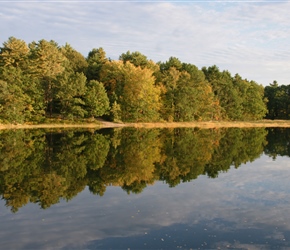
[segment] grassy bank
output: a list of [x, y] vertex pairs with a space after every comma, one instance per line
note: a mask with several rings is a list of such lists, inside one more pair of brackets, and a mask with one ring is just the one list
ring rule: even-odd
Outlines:
[[126, 124], [126, 126], [128, 126], [140, 128], [142, 127], [147, 128], [167, 128], [188, 127], [210, 128], [235, 127], [245, 128], [248, 127], [289, 127], [290, 129], [290, 121], [286, 120], [261, 120], [259, 121], [252, 121], [254, 122], [246, 121], [225, 121], [203, 122], [173, 122], [167, 123], [169, 122], [159, 123], [134, 123]]
[[124, 127], [147, 128], [183, 128], [189, 127], [208, 128], [224, 128], [237, 127], [241, 128], [252, 127], [281, 127], [290, 128], [290, 120], [263, 120], [250, 122], [242, 121], [227, 122], [225, 121], [203, 122], [166, 122], [144, 123], [117, 123], [100, 120], [92, 122], [83, 123], [85, 122], [77, 123], [79, 122], [71, 123], [57, 123], [35, 124], [0, 124], [0, 130], [7, 129], [26, 129], [49, 128], [87, 128], [92, 129], [109, 128]]

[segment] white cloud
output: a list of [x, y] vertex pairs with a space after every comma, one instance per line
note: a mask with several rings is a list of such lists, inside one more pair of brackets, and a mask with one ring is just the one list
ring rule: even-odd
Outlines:
[[85, 55], [94, 47], [103, 47], [110, 58], [117, 59], [120, 54], [128, 51], [139, 51], [155, 61], [165, 61], [171, 56], [177, 56], [181, 61], [193, 63], [199, 67], [216, 64], [221, 70], [227, 69], [233, 74], [238, 73], [243, 77], [263, 84], [267, 84], [275, 79], [278, 83], [290, 84], [290, 77], [289, 64], [290, 60], [289, 47], [290, 41], [289, 2], [227, 2], [212, 2], [204, 3], [191, 1], [182, 3], [166, 1], [151, 2], [125, 1], [90, 1], [74, 2], [58, 1], [32, 2], [26, 1], [20, 2], [2, 2], [0, 18], [1, 42], [5, 41], [10, 36], [15, 36], [29, 42], [42, 39], [52, 39], [61, 44], [67, 42]]

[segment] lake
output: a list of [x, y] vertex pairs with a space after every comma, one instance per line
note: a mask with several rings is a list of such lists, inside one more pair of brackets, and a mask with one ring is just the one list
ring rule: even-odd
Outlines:
[[85, 130], [20, 130], [0, 131], [0, 190], [2, 198], [0, 202], [0, 216], [1, 230], [0, 235], [1, 249], [251, 249], [290, 249], [290, 129], [276, 128], [257, 128], [201, 129], [193, 128], [159, 129], [148, 129], [121, 128], [117, 129]]

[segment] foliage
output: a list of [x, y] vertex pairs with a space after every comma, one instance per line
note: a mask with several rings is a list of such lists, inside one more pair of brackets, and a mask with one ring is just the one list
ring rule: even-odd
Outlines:
[[123, 61], [124, 64], [126, 64], [126, 62], [130, 62], [131, 63], [135, 66], [137, 67], [141, 67], [142, 69], [146, 68], [150, 69], [154, 72], [158, 72], [159, 68], [160, 67], [151, 60], [148, 60], [146, 56], [137, 51], [132, 53], [129, 51], [127, 51], [127, 52], [120, 55], [119, 60]]
[[[123, 64], [123, 62], [108, 62], [103, 68], [101, 74], [101, 80], [104, 84], [109, 95], [111, 106], [115, 105], [112, 110], [116, 116], [116, 109], [119, 105], [120, 111], [117, 115], [120, 116], [122, 121], [136, 122], [153, 121], [157, 121], [159, 118], [159, 110], [161, 105], [160, 100], [160, 89], [155, 86], [155, 78], [151, 75], [153, 74], [152, 70], [145, 68], [144, 69], [135, 66], [129, 62]], [[112, 120], [116, 120], [115, 116]]]
[[74, 72], [83, 73], [85, 73], [88, 66], [88, 63], [85, 57], [79, 52], [74, 49], [67, 43], [66, 42], [65, 46], [61, 47], [60, 50], [62, 53], [67, 59], [65, 67], [70, 69]]
[[108, 114], [110, 108], [109, 104], [109, 100], [105, 89], [103, 84], [95, 80], [92, 80], [87, 83], [84, 99], [87, 115], [89, 117], [95, 117], [102, 116], [106, 114]]
[[0, 116], [2, 121], [12, 123], [23, 123], [26, 117], [25, 114], [26, 109], [26, 105], [29, 105], [29, 98], [28, 96], [23, 94], [21, 87], [19, 87], [19, 84], [8, 84], [7, 81], [0, 80]]
[[218, 100], [221, 110], [221, 118], [229, 120], [258, 120], [263, 118], [267, 112], [265, 99], [263, 94], [264, 88], [253, 81], [244, 80], [237, 74], [233, 78], [230, 73], [231, 72], [225, 71], [220, 72], [219, 68], [215, 65], [207, 68], [205, 67], [201, 68], [205, 75], [206, 79], [210, 84], [215, 95]]
[[27, 121], [36, 120], [40, 121], [44, 113], [43, 111], [42, 98], [42, 92], [40, 88], [38, 79], [34, 78], [30, 71], [28, 58], [29, 54], [29, 49], [25, 42], [10, 36], [7, 42], [4, 42], [0, 54], [0, 79], [1, 83], [0, 106], [0, 118], [2, 122], [17, 123], [21, 123]]
[[67, 119], [102, 116], [109, 111], [108, 97], [101, 83], [92, 82], [88, 81], [84, 73], [88, 73], [88, 67], [93, 65], [97, 61], [106, 61], [103, 57], [105, 52], [101, 49], [92, 51], [87, 60], [78, 52], [68, 44], [60, 48], [55, 41], [47, 41], [43, 39], [38, 42], [33, 42], [28, 45], [23, 41], [10, 36], [7, 42], [4, 42], [0, 52], [0, 121], [10, 123], [37, 122], [42, 122], [46, 116], [52, 117], [52, 115]]
[[61, 114], [64, 117], [71, 118], [76, 117], [74, 116], [83, 118], [87, 112], [83, 107], [85, 104], [83, 97], [86, 92], [86, 78], [83, 73], [73, 73], [75, 72], [70, 73], [66, 71], [56, 79], [57, 83], [55, 87], [54, 94], [54, 111]]
[[206, 81], [202, 71], [198, 70], [196, 66], [189, 64], [183, 64], [176, 58], [170, 58], [168, 62], [160, 65], [162, 72], [157, 77], [162, 87], [162, 93], [161, 97], [163, 102], [163, 108], [161, 112], [163, 118], [168, 121], [185, 121], [206, 120], [219, 119], [219, 106], [217, 101], [213, 94], [211, 86]]
[[266, 118], [273, 119], [290, 119], [290, 85], [280, 85], [280, 87], [276, 81], [274, 81], [272, 85], [271, 83], [270, 85], [265, 87], [265, 97], [268, 101], [267, 105], [268, 113], [266, 117]]
[[3, 43], [3, 47], [1, 48], [0, 59], [0, 64], [1, 68], [10, 66], [15, 67], [23, 69], [22, 70], [27, 67], [27, 58], [29, 54], [29, 49], [27, 45], [24, 40], [17, 39], [14, 37], [9, 37], [8, 41]]
[[233, 77], [227, 70], [222, 71], [215, 65], [199, 69], [193, 64], [181, 62], [177, 57], [171, 57], [165, 62], [154, 62], [138, 51], [122, 53], [117, 61], [107, 58], [106, 53], [102, 47], [92, 49], [86, 58], [67, 43], [63, 46], [59, 46], [54, 40], [48, 41], [43, 39], [37, 42], [33, 41], [27, 45], [24, 41], [10, 36], [0, 49], [0, 86], [1, 90], [0, 99], [0, 121], [9, 123], [40, 122], [44, 121], [46, 117], [58, 117], [64, 119], [76, 119], [87, 117], [107, 116], [114, 121], [135, 122], [174, 121], [245, 120], [258, 120], [264, 118], [267, 113], [267, 118], [288, 119], [290, 110], [289, 95], [289, 87], [284, 85], [280, 86], [276, 83], [265, 88], [257, 83], [243, 78], [237, 74]]
[[108, 60], [106, 57], [106, 54], [103, 48], [97, 48], [99, 49], [94, 48], [93, 50], [89, 52], [87, 59], [88, 66], [86, 70], [86, 76], [89, 82], [91, 80], [95, 80], [99, 81], [100, 79], [100, 73], [103, 66]]

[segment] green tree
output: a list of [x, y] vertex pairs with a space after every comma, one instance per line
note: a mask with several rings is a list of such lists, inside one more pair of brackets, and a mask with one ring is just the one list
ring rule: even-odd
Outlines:
[[26, 104], [30, 102], [29, 101], [27, 96], [23, 94], [23, 92], [21, 88], [15, 84], [8, 84], [7, 82], [0, 80], [0, 117], [2, 121], [12, 123], [23, 123], [25, 120]]
[[267, 112], [267, 108], [266, 104], [267, 100], [264, 97], [264, 87], [252, 81], [249, 83], [249, 87], [247, 90], [246, 98], [244, 98], [243, 106], [244, 110], [243, 119], [248, 120], [259, 120], [265, 117], [265, 116]]
[[[113, 113], [120, 115], [122, 121], [138, 122], [147, 121], [157, 121], [159, 118], [159, 110], [161, 106], [160, 99], [160, 91], [159, 87], [155, 86], [155, 79], [152, 74], [153, 74], [152, 70], [145, 68], [136, 67], [128, 61], [124, 64], [120, 61], [114, 61], [106, 64], [103, 68], [101, 75], [101, 81], [104, 85], [108, 93]], [[114, 112], [119, 109], [120, 109], [120, 112]]]
[[271, 83], [270, 85], [265, 87], [264, 91], [264, 95], [268, 102], [267, 103], [267, 108], [268, 112], [266, 118], [273, 119], [275, 119], [278, 115], [278, 111], [279, 107], [278, 106], [278, 102], [276, 98], [275, 98], [277, 90], [279, 89], [279, 85], [278, 85], [277, 81], [274, 81], [272, 85]]
[[10, 37], [7, 42], [4, 42], [0, 52], [0, 68], [1, 90], [2, 99], [0, 100], [2, 109], [2, 119], [8, 122], [21, 122], [35, 120], [40, 120], [43, 115], [42, 94], [41, 88], [39, 88], [39, 80], [30, 74], [28, 57], [30, 52], [28, 47], [24, 41], [11, 37]]
[[210, 85], [206, 81], [202, 82], [198, 82], [194, 81], [188, 73], [183, 73], [178, 83], [176, 94], [176, 102], [175, 119], [178, 121], [183, 121], [206, 120], [212, 120], [219, 108], [216, 104], [214, 96]]
[[210, 84], [213, 92], [218, 101], [221, 108], [220, 117], [222, 119], [234, 120], [238, 120], [242, 118], [242, 99], [239, 93], [238, 88], [234, 86], [232, 77], [230, 72], [226, 71], [220, 72], [218, 67], [214, 65], [214, 66], [206, 68], [207, 67], [203, 67], [202, 70], [204, 72], [206, 79]]
[[173, 67], [180, 71], [181, 71], [183, 66], [181, 61], [178, 58], [174, 57], [170, 57], [169, 60], [164, 63], [158, 62], [160, 63], [158, 63], [160, 67], [160, 71], [163, 72], [167, 70], [168, 70]]
[[149, 69], [142, 69], [131, 64], [132, 63], [127, 62], [123, 67], [122, 72], [124, 75], [124, 82], [121, 91], [116, 91], [116, 94], [121, 107], [121, 112], [122, 120], [125, 121], [139, 122], [143, 121], [156, 121], [159, 119], [160, 101], [160, 92], [159, 88], [155, 86], [155, 78], [152, 76], [153, 72]]
[[32, 74], [40, 80], [41, 84], [44, 94], [44, 100], [46, 107], [46, 112], [52, 115], [54, 97], [53, 95], [56, 81], [54, 81], [57, 77], [59, 75], [65, 70], [64, 65], [65, 60], [67, 60], [60, 50], [56, 42], [52, 41], [47, 41], [43, 39], [38, 42], [33, 42], [29, 44], [30, 52], [30, 69]]
[[25, 41], [18, 39], [14, 37], [9, 37], [8, 41], [7, 41], [3, 43], [3, 47], [1, 47], [0, 58], [0, 67], [8, 67], [10, 66], [19, 68], [23, 70], [27, 68], [27, 61], [30, 50]]
[[66, 67], [71, 69], [73, 72], [84, 73], [86, 72], [88, 66], [88, 62], [87, 62], [85, 57], [79, 52], [74, 49], [67, 43], [66, 43], [64, 47], [63, 45], [60, 49], [62, 53], [67, 59], [66, 64], [67, 64]]
[[105, 88], [109, 98], [111, 107], [113, 104], [117, 99], [116, 93], [117, 89], [121, 89], [123, 85], [124, 79], [124, 75], [122, 72], [122, 70], [124, 66], [122, 62], [123, 61], [109, 61], [104, 64], [101, 71], [100, 72], [100, 82], [102, 82]]
[[92, 51], [89, 52], [87, 59], [88, 67], [86, 72], [86, 76], [89, 82], [91, 80], [95, 80], [99, 81], [100, 79], [100, 74], [101, 70], [105, 63], [109, 61], [106, 56], [106, 54], [103, 48], [99, 47], [101, 48], [96, 49], [95, 47]]
[[161, 73], [157, 78], [161, 86], [161, 98], [163, 103], [163, 107], [161, 111], [162, 116], [165, 120], [172, 121], [183, 121], [206, 120], [217, 119], [219, 111], [219, 104], [212, 91], [211, 87], [205, 79], [204, 73], [195, 66], [190, 64], [183, 64], [176, 58], [170, 58], [168, 62], [160, 65]]
[[267, 98], [268, 102], [267, 104], [268, 112], [267, 118], [274, 119], [289, 119], [290, 117], [290, 85], [281, 85], [279, 86], [275, 80], [274, 83], [269, 86], [265, 86], [265, 98]]
[[255, 82], [242, 79], [238, 74], [236, 74], [233, 81], [234, 86], [237, 88], [240, 97], [242, 101], [241, 105], [242, 107], [242, 113], [240, 119], [241, 120], [258, 120], [263, 119], [267, 112], [266, 99], [264, 96], [264, 87], [261, 85], [259, 85]]
[[175, 68], [176, 67], [172, 67], [167, 70], [163, 72], [161, 76], [159, 76], [159, 79], [161, 87], [161, 92], [162, 108], [160, 112], [163, 119], [164, 119], [171, 122], [175, 120], [176, 100], [176, 95], [178, 83], [179, 80], [182, 73]]
[[137, 67], [141, 67], [142, 69], [146, 68], [150, 69], [154, 72], [158, 71], [160, 67], [151, 60], [148, 60], [146, 56], [139, 52], [138, 51], [134, 52], [127, 51], [126, 53], [121, 54], [121, 57], [120, 55], [119, 60], [122, 60], [124, 63], [129, 62], [133, 64], [133, 65]]
[[105, 89], [103, 84], [95, 80], [92, 80], [87, 83], [85, 96], [84, 98], [85, 104], [85, 108], [88, 117], [95, 117], [102, 116], [108, 114], [110, 107], [110, 105], [108, 97]]
[[75, 117], [84, 117], [87, 113], [84, 108], [85, 102], [83, 98], [86, 92], [86, 76], [82, 73], [70, 73], [69, 71], [65, 71], [65, 72], [58, 76], [55, 81], [54, 85], [53, 98], [54, 99], [53, 106], [57, 106], [58, 110], [54, 110], [58, 112], [63, 116], [72, 119]]

